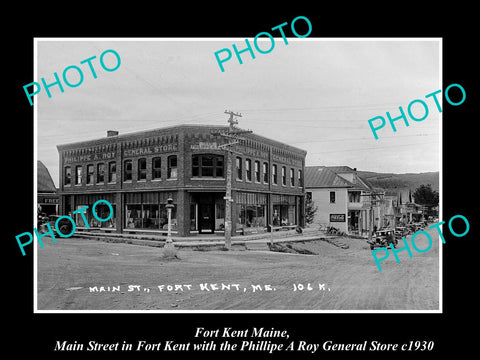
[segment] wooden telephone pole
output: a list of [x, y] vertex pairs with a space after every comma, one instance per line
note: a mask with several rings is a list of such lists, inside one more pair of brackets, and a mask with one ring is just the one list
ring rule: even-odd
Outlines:
[[[369, 196], [370, 198], [370, 206], [369, 221], [369, 225], [368, 240], [370, 241], [372, 237], [373, 229], [374, 211], [373, 210], [374, 205], [377, 205], [377, 202], [381, 202], [382, 200], [381, 196], [384, 195], [384, 192], [377, 192], [373, 191], [368, 194], [362, 195], [363, 196]], [[378, 195], [379, 199], [376, 199]]]
[[225, 110], [225, 113], [230, 115], [228, 120], [229, 128], [221, 131], [213, 131], [211, 134], [221, 136], [230, 142], [217, 146], [226, 150], [227, 163], [226, 178], [226, 194], [224, 198], [225, 200], [225, 222], [224, 226], [225, 238], [225, 248], [230, 251], [231, 245], [232, 223], [232, 206], [233, 202], [232, 193], [232, 153], [243, 155], [233, 149], [233, 146], [244, 139], [237, 136], [241, 134], [253, 132], [249, 130], [242, 130], [235, 127], [238, 123], [238, 120], [234, 119], [234, 117], [241, 117], [241, 114], [233, 113], [235, 112]]

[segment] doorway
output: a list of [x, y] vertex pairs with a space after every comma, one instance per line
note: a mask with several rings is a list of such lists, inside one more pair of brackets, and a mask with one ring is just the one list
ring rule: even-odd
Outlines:
[[201, 203], [198, 205], [199, 219], [199, 233], [203, 234], [208, 233], [214, 233], [215, 224], [214, 220], [214, 207], [212, 203]]

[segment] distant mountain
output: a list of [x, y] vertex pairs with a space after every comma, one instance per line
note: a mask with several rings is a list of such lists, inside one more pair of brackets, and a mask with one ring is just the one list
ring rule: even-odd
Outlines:
[[408, 189], [413, 193], [416, 188], [423, 184], [431, 184], [433, 190], [439, 191], [439, 172], [409, 173], [402, 174], [386, 173], [379, 173], [367, 171], [357, 171], [358, 175], [369, 182], [372, 186], [382, 188], [386, 190], [390, 190], [404, 193], [408, 193]]

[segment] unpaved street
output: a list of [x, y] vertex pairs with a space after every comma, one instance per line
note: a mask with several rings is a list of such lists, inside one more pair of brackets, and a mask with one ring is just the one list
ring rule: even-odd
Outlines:
[[[181, 250], [177, 253], [180, 259], [168, 260], [162, 258], [162, 248], [103, 242], [77, 238], [59, 239], [56, 244], [45, 240], [45, 249], [38, 248], [38, 310], [320, 310], [439, 310], [439, 253], [438, 234], [430, 229], [433, 242], [432, 248], [428, 252], [418, 253], [412, 250], [413, 257], [409, 259], [407, 251], [401, 251], [398, 255], [402, 262], [397, 264], [392, 253], [382, 264], [383, 272], [378, 270], [368, 246], [364, 240], [345, 238], [340, 240], [349, 245], [349, 249], [342, 249], [324, 241], [307, 242], [294, 245], [311, 250], [319, 255], [300, 255], [261, 251], [203, 251]], [[416, 240], [417, 248], [426, 248], [419, 236]]]

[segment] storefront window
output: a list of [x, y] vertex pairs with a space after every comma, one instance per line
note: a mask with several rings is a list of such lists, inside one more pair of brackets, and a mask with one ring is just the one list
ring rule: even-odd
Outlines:
[[296, 225], [296, 205], [295, 196], [285, 195], [272, 195], [273, 210], [272, 219], [272, 224], [275, 226], [281, 226]]
[[[109, 220], [105, 221], [100, 221], [93, 215], [92, 208], [94, 203], [96, 202], [95, 199], [90, 199], [89, 204], [77, 205], [76, 210], [84, 208], [88, 206], [88, 208], [82, 211], [84, 216], [85, 217], [90, 228], [108, 228], [115, 229], [116, 213], [116, 208], [115, 204], [111, 204], [113, 210], [113, 214]], [[95, 212], [98, 218], [102, 219], [106, 219], [111, 215], [110, 208], [105, 204], [100, 203], [95, 206]], [[74, 213], [74, 220], [78, 227], [83, 228], [87, 228], [80, 212]]]
[[246, 228], [264, 228], [266, 225], [266, 205], [267, 203], [265, 194], [253, 193], [238, 192], [236, 197], [237, 207], [237, 229]]
[[167, 162], [168, 167], [167, 168], [167, 178], [170, 179], [177, 179], [177, 157], [174, 155], [172, 155], [168, 157]]
[[[125, 209], [125, 223], [127, 229], [167, 230], [168, 226], [168, 217], [167, 210], [165, 206], [169, 194], [163, 193], [150, 192], [146, 193], [133, 193], [124, 195], [126, 204]], [[172, 211], [172, 229], [174, 232], [177, 228], [176, 213], [176, 204]]]
[[98, 164], [97, 165], [97, 183], [103, 183], [105, 179], [105, 165], [104, 163], [100, 163]]
[[144, 204], [142, 209], [143, 227], [147, 229], [158, 229], [159, 227], [160, 214], [159, 213], [159, 205]]
[[142, 205], [140, 204], [132, 204], [130, 205], [126, 205], [126, 227], [129, 229], [142, 228]]
[[190, 231], [197, 231], [198, 229], [197, 212], [198, 206], [196, 203], [192, 203], [190, 206]]
[[147, 171], [146, 166], [147, 165], [146, 158], [140, 158], [139, 160], [138, 158], [137, 176], [137, 180], [146, 180]]
[[72, 167], [69, 166], [65, 167], [64, 180], [64, 185], [70, 185], [71, 183], [71, 168]]
[[217, 202], [215, 205], [215, 230], [224, 230], [225, 216], [225, 204], [222, 200], [222, 202]]

